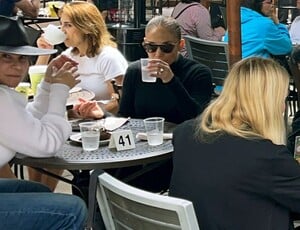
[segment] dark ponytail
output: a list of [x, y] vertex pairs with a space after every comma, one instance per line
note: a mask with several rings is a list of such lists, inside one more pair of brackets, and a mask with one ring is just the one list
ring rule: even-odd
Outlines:
[[244, 7], [251, 9], [265, 16], [262, 11], [262, 5], [264, 0], [241, 0], [241, 6]]

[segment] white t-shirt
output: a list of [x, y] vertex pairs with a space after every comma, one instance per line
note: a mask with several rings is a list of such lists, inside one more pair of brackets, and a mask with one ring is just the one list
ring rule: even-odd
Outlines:
[[120, 75], [125, 75], [128, 64], [126, 60], [119, 50], [110, 46], [105, 46], [99, 55], [97, 55], [94, 57], [90, 58], [86, 56], [81, 57], [78, 55], [71, 54], [72, 46], [62, 53], [70, 57], [74, 60], [79, 63], [78, 68], [78, 72], [80, 75], [81, 82], [77, 86], [91, 91], [95, 93], [95, 100], [108, 100], [111, 96], [108, 91], [106, 82]]
[[300, 16], [297, 16], [293, 21], [290, 27], [289, 31], [292, 43], [295, 44], [300, 44]]

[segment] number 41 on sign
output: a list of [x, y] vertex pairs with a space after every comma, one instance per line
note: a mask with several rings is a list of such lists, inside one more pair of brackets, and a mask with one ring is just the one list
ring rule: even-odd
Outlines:
[[135, 144], [133, 135], [131, 130], [117, 130], [119, 131], [112, 132], [108, 148], [116, 148], [118, 152], [119, 151], [124, 150], [133, 149], [135, 148]]

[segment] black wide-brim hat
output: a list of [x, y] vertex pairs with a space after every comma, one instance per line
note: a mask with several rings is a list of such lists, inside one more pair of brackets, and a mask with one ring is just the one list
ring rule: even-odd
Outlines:
[[30, 56], [47, 55], [53, 54], [58, 51], [54, 49], [43, 49], [35, 47], [29, 45], [29, 39], [22, 21], [19, 17], [10, 17], [0, 16], [0, 52], [5, 53], [13, 54]]

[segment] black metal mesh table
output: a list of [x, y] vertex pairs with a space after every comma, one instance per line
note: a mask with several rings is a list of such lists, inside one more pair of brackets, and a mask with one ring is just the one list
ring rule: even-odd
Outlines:
[[[82, 147], [80, 146], [72, 146], [69, 140], [56, 155], [55, 157], [47, 158], [34, 158], [26, 156], [22, 154], [17, 154], [12, 163], [38, 168], [56, 168], [72, 170], [101, 169], [125, 167], [154, 162], [170, 158], [173, 151], [173, 146], [170, 140], [164, 140], [163, 144], [156, 146], [149, 146], [146, 141], [142, 141], [135, 139], [135, 144], [136, 148], [122, 151], [116, 151], [116, 149], [109, 149], [108, 146], [101, 146], [98, 150], [90, 152], [83, 152]], [[142, 119], [130, 119], [128, 123], [127, 123], [119, 129], [128, 129], [132, 130], [134, 138], [136, 133], [141, 132], [145, 132]], [[167, 132], [171, 131], [175, 126], [167, 122], [164, 127]]]
[[[108, 146], [101, 146], [98, 150], [90, 152], [83, 152], [82, 147], [80, 146], [72, 146], [69, 140], [56, 155], [55, 157], [47, 158], [34, 158], [19, 154], [15, 156], [13, 163], [21, 165], [29, 166], [34, 168], [42, 173], [46, 174], [70, 184], [79, 192], [81, 197], [87, 202], [89, 203], [89, 212], [87, 224], [87, 229], [91, 229], [94, 224], [94, 220], [96, 209], [96, 185], [97, 181], [95, 178], [89, 182], [89, 186], [88, 197], [80, 187], [79, 187], [70, 180], [45, 170], [44, 168], [50, 168], [65, 169], [71, 171], [81, 170], [102, 169], [127, 167], [129, 166], [146, 164], [165, 160], [171, 158], [173, 150], [173, 146], [171, 140], [164, 140], [163, 144], [156, 146], [149, 146], [147, 142], [138, 140], [135, 137], [137, 132], [145, 132], [145, 131], [142, 119], [132, 119], [119, 129], [128, 129], [132, 130], [135, 141], [136, 148], [117, 152], [116, 149], [109, 149]], [[165, 132], [172, 132], [175, 124], [165, 123]], [[97, 173], [97, 170], [92, 171]]]

